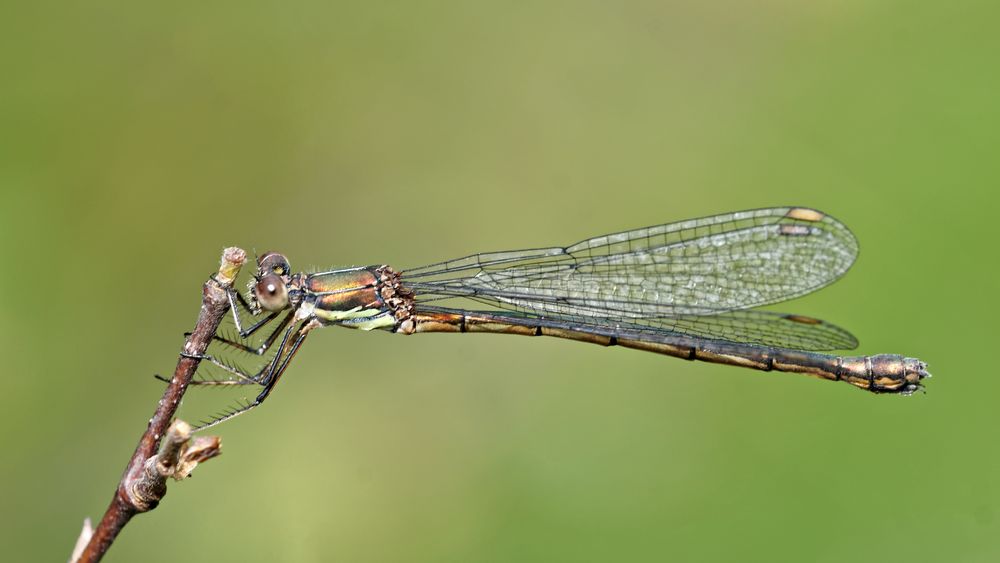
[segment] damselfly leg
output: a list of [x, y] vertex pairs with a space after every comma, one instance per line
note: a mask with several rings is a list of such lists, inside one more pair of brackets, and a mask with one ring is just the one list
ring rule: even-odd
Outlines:
[[[233, 350], [243, 352], [251, 356], [266, 357], [273, 344], [283, 332], [288, 337], [288, 326], [294, 316], [294, 312], [290, 311], [285, 313], [271, 312], [245, 329], [241, 314], [252, 315], [252, 309], [240, 294], [230, 288], [229, 295], [232, 322], [235, 329], [234, 333], [225, 332], [214, 335], [212, 342], [223, 345], [213, 347], [221, 353], [211, 353], [198, 356], [191, 356], [210, 363], [237, 379], [222, 379], [215, 377], [208, 377], [203, 373], [199, 373], [199, 378], [192, 381], [192, 385], [210, 385], [215, 386], [257, 384], [262, 385], [272, 361], [271, 360], [256, 362], [256, 366], [245, 366], [235, 363], [231, 358], [232, 354], [223, 353]], [[270, 330], [262, 341], [255, 343], [251, 338], [274, 321], [281, 318]]]
[[192, 386], [237, 388], [249, 385], [262, 388], [253, 400], [245, 398], [238, 400], [237, 404], [202, 421], [196, 429], [204, 429], [239, 415], [262, 403], [268, 396], [311, 329], [308, 321], [296, 323], [294, 311], [259, 312], [260, 320], [255, 319], [253, 309], [238, 292], [230, 289], [229, 298], [231, 310], [227, 324], [214, 337], [208, 353], [198, 356], [186, 356], [197, 358], [203, 362], [191, 383]]

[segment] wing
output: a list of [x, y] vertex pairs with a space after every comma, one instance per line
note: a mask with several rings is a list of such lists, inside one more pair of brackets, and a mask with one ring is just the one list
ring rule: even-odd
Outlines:
[[[541, 315], [629, 320], [636, 319], [666, 319], [720, 314], [779, 302], [809, 293], [838, 279], [853, 264], [858, 252], [857, 241], [845, 225], [820, 211], [799, 207], [781, 207], [735, 212], [596, 237], [569, 246], [505, 252], [484, 253], [404, 271], [403, 282], [417, 294], [418, 302], [451, 297], [468, 297], [506, 309]], [[690, 328], [700, 323], [688, 320]]]
[[530, 326], [540, 325], [579, 331], [599, 335], [662, 343], [676, 343], [693, 338], [754, 344], [788, 349], [821, 351], [851, 349], [857, 347], [857, 340], [847, 331], [833, 324], [809, 317], [765, 311], [736, 311], [707, 316], [691, 316], [631, 319], [625, 322], [595, 316], [581, 317], [542, 316], [523, 312], [466, 310], [427, 305], [420, 308], [424, 312], [471, 313], [495, 317], [501, 321]]

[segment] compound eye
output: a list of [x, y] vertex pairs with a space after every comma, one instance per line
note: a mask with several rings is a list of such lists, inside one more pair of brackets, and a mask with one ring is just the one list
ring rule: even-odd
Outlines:
[[280, 311], [288, 306], [288, 294], [286, 286], [280, 276], [272, 274], [262, 277], [255, 287], [254, 291], [258, 302], [262, 308], [268, 311]]
[[290, 265], [284, 255], [274, 252], [265, 254], [258, 259], [258, 270], [262, 275], [275, 274], [279, 276], [291, 275]]

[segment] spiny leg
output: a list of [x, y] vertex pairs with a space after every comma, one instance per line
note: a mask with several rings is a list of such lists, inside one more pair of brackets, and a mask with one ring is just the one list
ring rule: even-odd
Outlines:
[[[239, 312], [242, 309], [244, 313], [252, 317], [256, 316], [249, 305], [241, 294], [230, 288], [227, 293], [227, 295], [234, 324], [241, 339], [245, 339], [257, 332], [258, 330], [269, 323], [280, 314], [280, 311], [271, 312], [244, 330], [243, 325]], [[262, 353], [250, 348], [215, 335], [214, 339], [219, 340], [253, 353]], [[187, 332], [184, 337], [190, 336], [191, 332]]]
[[268, 366], [266, 375], [259, 374], [252, 379], [265, 387], [253, 401], [245, 402], [230, 410], [219, 414], [195, 428], [195, 430], [202, 430], [218, 424], [247, 412], [260, 404], [268, 397], [308, 334], [312, 329], [322, 325], [317, 320], [313, 319], [301, 325], [294, 338], [290, 340], [291, 335], [296, 329], [295, 325], [288, 328], [283, 336], [279, 352]]
[[[273, 344], [277, 337], [287, 326], [294, 316], [294, 311], [289, 311], [282, 319], [261, 345], [255, 348], [243, 343], [221, 336], [215, 335], [212, 339], [232, 347], [258, 356], [264, 355]], [[274, 312], [269, 315], [251, 328], [252, 332], [248, 333], [246, 337], [241, 331], [240, 338], [245, 338], [278, 316], [279, 312]]]
[[[181, 353], [182, 356], [206, 361], [237, 378], [232, 380], [212, 379], [192, 380], [191, 385], [210, 386], [255, 385], [265, 385], [262, 377], [265, 373], [272, 370], [271, 362], [265, 363], [257, 373], [252, 374], [211, 354], [195, 355]], [[253, 348], [245, 344], [216, 335], [213, 339], [240, 350], [259, 356], [263, 356], [291, 321], [294, 315], [294, 311], [289, 311], [282, 319], [263, 343], [257, 348]], [[278, 314], [277, 312], [272, 314], [253, 327], [254, 331], [273, 320]], [[154, 376], [158, 379], [164, 380], [160, 376]]]
[[[194, 379], [189, 382], [189, 386], [214, 387], [224, 387], [250, 385], [263, 385], [258, 381], [254, 380], [248, 376], [241, 375], [236, 379]], [[154, 378], [165, 383], [170, 383], [171, 380], [158, 374], [154, 374]]]
[[[196, 359], [202, 361], [206, 361], [213, 365], [234, 376], [236, 379], [220, 379], [210, 377], [206, 379], [192, 379], [189, 383], [190, 386], [213, 386], [217, 387], [243, 385], [262, 385], [261, 376], [265, 372], [265, 367], [270, 365], [270, 362], [255, 374], [251, 374], [235, 366], [227, 364], [211, 356], [180, 353], [181, 357]], [[171, 380], [154, 373], [154, 378], [161, 381], [169, 384]], [[200, 371], [196, 373], [196, 378], [201, 376]]]
[[[211, 355], [202, 355], [183, 353], [179, 354], [184, 357], [208, 362], [213, 365], [234, 376], [239, 380], [246, 382], [246, 384], [263, 384], [261, 376], [266, 372], [270, 362], [266, 363], [256, 374], [251, 374], [237, 366], [225, 362]], [[197, 384], [194, 380], [191, 384]]]

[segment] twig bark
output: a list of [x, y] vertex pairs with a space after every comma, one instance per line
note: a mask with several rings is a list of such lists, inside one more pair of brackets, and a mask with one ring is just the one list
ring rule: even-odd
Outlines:
[[[233, 247], [224, 250], [219, 271], [204, 284], [202, 305], [196, 327], [187, 340], [173, 376], [130, 460], [110, 504], [98, 526], [91, 532], [84, 551], [70, 561], [85, 563], [99, 561], [122, 529], [134, 515], [154, 509], [166, 492], [166, 476], [180, 479], [187, 476], [197, 463], [218, 455], [220, 445], [217, 438], [201, 437], [190, 443], [190, 427], [179, 420], [167, 433], [167, 429], [199, 364], [198, 356], [204, 354], [228, 308], [227, 291], [232, 285], [246, 259], [246, 253], [241, 249]], [[78, 544], [90, 532], [88, 519]], [[166, 434], [159, 454], [154, 454]]]

